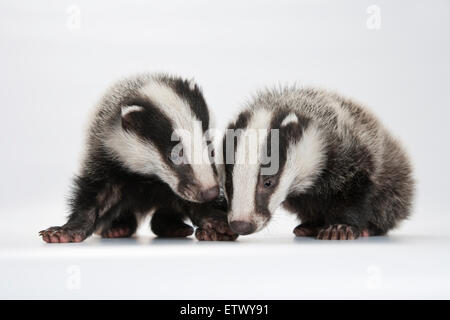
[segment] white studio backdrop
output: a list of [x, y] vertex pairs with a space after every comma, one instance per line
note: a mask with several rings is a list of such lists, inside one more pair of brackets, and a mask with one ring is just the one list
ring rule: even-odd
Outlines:
[[[0, 94], [2, 122], [0, 128], [0, 228], [13, 233], [18, 228], [36, 231], [51, 224], [63, 223], [66, 214], [65, 201], [73, 174], [77, 171], [82, 149], [86, 121], [93, 106], [109, 85], [122, 76], [145, 71], [162, 71], [195, 78], [203, 88], [208, 103], [215, 113], [219, 127], [223, 127], [259, 87], [296, 83], [302, 85], [328, 88], [354, 98], [370, 107], [406, 146], [414, 163], [418, 186], [418, 194], [413, 219], [405, 224], [419, 229], [425, 224], [446, 231], [448, 226], [442, 223], [449, 213], [448, 189], [450, 154], [448, 145], [450, 106], [450, 2], [445, 0], [423, 1], [312, 1], [180, 1], [56, 1], [14, 1], [0, 0]], [[268, 231], [290, 233], [294, 225], [291, 218], [280, 214]], [[283, 222], [290, 226], [277, 229]]]

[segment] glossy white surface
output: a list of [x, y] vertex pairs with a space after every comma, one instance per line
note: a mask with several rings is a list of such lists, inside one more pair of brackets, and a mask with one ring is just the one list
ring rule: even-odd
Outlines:
[[[171, 299], [312, 299], [356, 298], [361, 299], [436, 298], [450, 298], [450, 236], [446, 227], [449, 221], [441, 221], [440, 227], [410, 221], [387, 237], [364, 238], [353, 241], [321, 241], [308, 238], [295, 238], [291, 233], [296, 221], [281, 213], [277, 221], [271, 224], [269, 230], [252, 236], [242, 237], [233, 243], [213, 242], [199, 242], [194, 239], [168, 240], [156, 239], [147, 230], [147, 224], [142, 227], [138, 236], [130, 239], [104, 239], [93, 237], [80, 244], [45, 244], [38, 238], [37, 231], [46, 224], [36, 220], [26, 228], [2, 228], [0, 248], [0, 298], [49, 298], [70, 299], [74, 298]], [[23, 223], [19, 218], [17, 225]]]

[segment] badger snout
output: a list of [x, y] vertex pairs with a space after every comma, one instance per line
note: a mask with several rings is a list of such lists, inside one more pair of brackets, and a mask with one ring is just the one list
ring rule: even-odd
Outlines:
[[201, 191], [199, 195], [200, 201], [205, 202], [211, 201], [218, 197], [219, 195], [220, 189], [219, 191], [219, 186], [215, 186]]
[[252, 233], [256, 231], [256, 224], [252, 222], [236, 220], [235, 221], [231, 221], [230, 224], [231, 229], [236, 233], [240, 235], [247, 235]]

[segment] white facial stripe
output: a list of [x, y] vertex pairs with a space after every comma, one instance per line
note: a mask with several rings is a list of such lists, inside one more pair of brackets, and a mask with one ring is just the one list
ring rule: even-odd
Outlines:
[[193, 121], [196, 119], [190, 108], [189, 104], [178, 95], [174, 90], [163, 83], [156, 81], [152, 81], [140, 90], [141, 94], [147, 96], [159, 109], [165, 115], [174, 123], [174, 129], [186, 130], [193, 133]]
[[[217, 149], [216, 156], [216, 160], [215, 158], [216, 163], [216, 167], [218, 172], [218, 176], [219, 184], [224, 188], [225, 188], [226, 174], [225, 169], [225, 165], [223, 149], [223, 139], [218, 140], [220, 141], [216, 141], [216, 147], [217, 145], [216, 151]], [[229, 200], [227, 195], [225, 192], [225, 197]]]
[[297, 147], [293, 147], [296, 152], [293, 156], [295, 160], [295, 177], [296, 177], [294, 185], [296, 191], [300, 192], [311, 186], [314, 182], [315, 179], [322, 169], [325, 164], [326, 157], [325, 150], [325, 142], [322, 135], [314, 125], [310, 125], [303, 133], [302, 137]]
[[186, 160], [190, 165], [193, 171], [194, 175], [198, 182], [204, 190], [216, 186], [217, 183], [214, 177], [214, 173], [209, 159], [207, 146], [203, 134], [201, 121], [192, 121], [193, 131], [181, 130], [175, 130], [182, 142], [184, 155]]
[[[252, 219], [255, 211], [255, 194], [259, 173], [259, 163], [249, 163], [252, 159], [253, 155], [251, 153], [256, 151], [259, 157], [260, 151], [266, 139], [272, 118], [272, 114], [268, 111], [264, 109], [260, 109], [255, 112], [252, 117], [247, 128], [241, 134], [236, 151], [236, 158], [232, 176], [233, 188], [232, 211], [230, 215], [230, 220], [241, 220], [248, 221]], [[257, 151], [254, 145], [250, 145], [256, 141], [254, 141], [255, 132], [257, 132], [258, 144]]]
[[208, 150], [203, 133], [202, 129], [202, 125], [200, 121], [194, 121], [194, 133], [192, 139], [192, 143], [185, 143], [183, 144], [187, 153], [194, 175], [204, 189], [208, 189], [217, 185], [217, 183], [214, 177], [214, 173], [212, 168], [208, 154]]
[[178, 184], [178, 180], [175, 174], [171, 174], [171, 169], [165, 163], [156, 147], [146, 141], [145, 143], [134, 134], [122, 130], [121, 126], [117, 125], [112, 131], [105, 141], [106, 146], [114, 152], [113, 156], [117, 157], [119, 161], [135, 172], [143, 174], [155, 174], [162, 180], [171, 186], [172, 190], [177, 190]]
[[163, 113], [172, 121], [176, 132], [185, 133], [180, 135], [183, 143], [183, 150], [189, 164], [191, 164], [195, 177], [204, 189], [212, 187], [217, 184], [214, 178], [214, 173], [208, 158], [203, 156], [207, 147], [203, 136], [202, 125], [194, 115], [188, 103], [179, 96], [174, 90], [163, 83], [156, 81], [152, 81], [141, 89], [141, 93], [149, 98], [159, 109]]
[[143, 107], [139, 106], [131, 105], [133, 106], [123, 106], [121, 110], [121, 113], [122, 117], [123, 117], [132, 112], [138, 112], [143, 111]]
[[285, 199], [289, 192], [303, 192], [314, 183], [315, 179], [323, 168], [325, 160], [325, 146], [322, 136], [318, 130], [314, 125], [309, 125], [303, 133], [302, 137], [298, 143], [289, 146], [285, 165], [283, 170], [276, 190], [272, 195], [269, 204], [269, 211], [274, 212]]
[[298, 119], [296, 115], [294, 113], [290, 113], [289, 115], [285, 117], [281, 124], [282, 127], [286, 126], [291, 123], [298, 123]]

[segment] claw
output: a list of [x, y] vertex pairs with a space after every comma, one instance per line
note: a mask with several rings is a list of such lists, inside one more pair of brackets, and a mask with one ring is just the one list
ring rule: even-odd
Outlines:
[[317, 239], [324, 240], [353, 240], [359, 237], [360, 233], [357, 229], [351, 226], [343, 224], [334, 224], [320, 230], [317, 236]]

